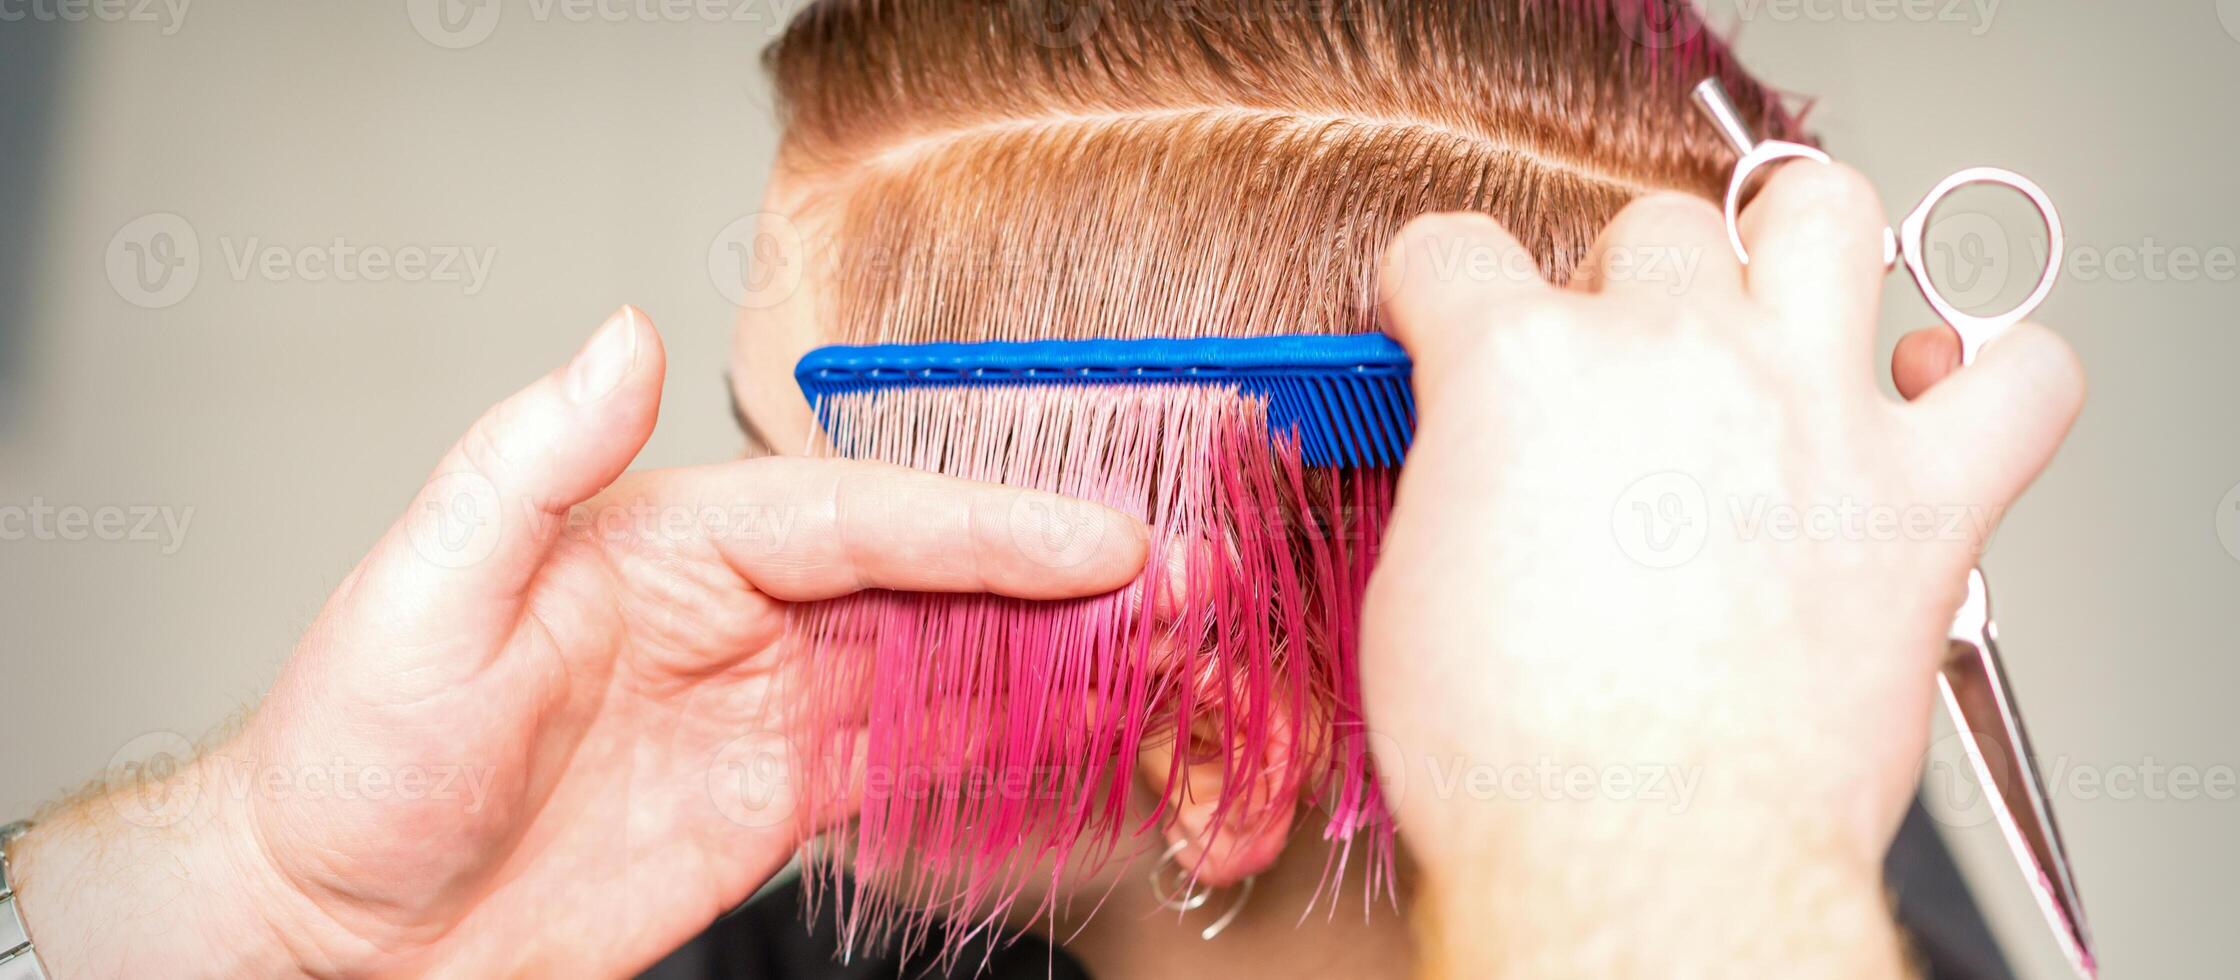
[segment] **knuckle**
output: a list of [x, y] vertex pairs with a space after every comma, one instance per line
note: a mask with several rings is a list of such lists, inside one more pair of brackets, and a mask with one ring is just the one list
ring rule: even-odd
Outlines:
[[1825, 164], [1807, 160], [1786, 163], [1776, 175], [1782, 189], [1782, 198], [1790, 207], [1827, 209], [1848, 215], [1878, 216], [1881, 211], [1878, 196], [1871, 183], [1857, 170], [1841, 162]]
[[502, 472], [505, 456], [497, 431], [504, 426], [507, 410], [506, 403], [501, 403], [469, 428], [459, 441], [457, 451], [459, 457], [471, 471], [486, 478], [493, 479]]
[[742, 587], [737, 576], [720, 566], [664, 550], [630, 550], [614, 558], [629, 591], [638, 601], [630, 605], [643, 625], [665, 641], [684, 647], [749, 648], [767, 641], [771, 621], [753, 593]]
[[2032, 321], [2023, 321], [2010, 330], [2008, 342], [2020, 342], [2026, 345], [2027, 356], [2033, 361], [2031, 374], [2044, 380], [2044, 386], [2058, 393], [2075, 392], [2075, 397], [2080, 401], [2088, 385], [2086, 371], [2080, 355], [2061, 335]]
[[1568, 305], [1550, 301], [1521, 304], [1499, 320], [1500, 328], [1488, 334], [1499, 339], [1495, 343], [1478, 345], [1471, 353], [1503, 363], [1535, 363], [1547, 352], [1581, 342], [1578, 319]]
[[1632, 234], [1670, 236], [1699, 233], [1703, 229], [1717, 229], [1723, 226], [1723, 217], [1719, 209], [1703, 198], [1676, 191], [1656, 191], [1636, 199], [1622, 210], [1613, 223], [1621, 237]]

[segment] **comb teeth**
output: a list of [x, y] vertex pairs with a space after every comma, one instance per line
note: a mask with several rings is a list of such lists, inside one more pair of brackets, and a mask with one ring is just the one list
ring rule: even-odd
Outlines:
[[1416, 416], [1410, 383], [1412, 364], [1399, 344], [1381, 333], [1332, 336], [1291, 335], [1238, 338], [1031, 341], [822, 347], [811, 351], [796, 365], [796, 381], [823, 423], [826, 396], [898, 388], [1090, 384], [1186, 384], [1232, 386], [1242, 394], [1266, 401], [1271, 438], [1297, 433], [1305, 463], [1313, 466], [1392, 467], [1401, 464], [1412, 436]]

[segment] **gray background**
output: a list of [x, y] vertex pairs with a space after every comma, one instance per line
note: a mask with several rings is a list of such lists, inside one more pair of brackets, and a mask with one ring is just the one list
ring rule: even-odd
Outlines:
[[[481, 409], [561, 360], [618, 303], [640, 303], [663, 329], [672, 363], [663, 419], [641, 466], [717, 460], [738, 450], [721, 391], [733, 309], [709, 267], [732, 222], [754, 211], [774, 139], [755, 55], [796, 2], [755, 0], [738, 20], [576, 22], [523, 0], [493, 0], [463, 33], [447, 33], [422, 3], [203, 2], [150, 21], [0, 22], [0, 388], [0, 507], [140, 508], [192, 522], [176, 540], [0, 540], [0, 815], [23, 812], [168, 731], [195, 738], [256, 698], [332, 586], [395, 514], [441, 451]], [[2229, 976], [2228, 930], [2240, 917], [2233, 767], [2240, 764], [2240, 727], [2230, 717], [2240, 625], [2240, 424], [2233, 250], [2240, 247], [2233, 94], [2240, 91], [2240, 0], [2142, 3], [1710, 0], [1755, 70], [1819, 101], [1812, 118], [1832, 150], [1876, 179], [1894, 215], [1954, 166], [2005, 162], [2031, 173], [2059, 200], [2080, 258], [2041, 315], [2083, 353], [2094, 392], [2067, 450], [2017, 510], [1987, 558], [2017, 685], [2033, 721], [2111, 976]], [[2024, 976], [2055, 976], [2059, 967], [1995, 835], [1944, 751], [1928, 768], [1934, 807]], [[353, 247], [465, 248], [490, 258], [487, 280], [304, 281], [233, 266], [244, 247], [326, 245], [339, 238]], [[200, 256], [185, 292], [151, 293], [129, 265], [168, 229], [174, 259], [190, 236]], [[1996, 287], [2033, 256], [1992, 224], [1981, 242], [1954, 245]], [[1931, 317], [1894, 277], [1882, 343]]]

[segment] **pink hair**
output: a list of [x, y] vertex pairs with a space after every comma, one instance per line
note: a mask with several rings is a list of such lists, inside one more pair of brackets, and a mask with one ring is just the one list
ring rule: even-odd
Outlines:
[[[1054, 491], [1137, 513], [1154, 526], [1153, 560], [1135, 588], [1099, 598], [1048, 604], [981, 596], [869, 593], [811, 608], [796, 620], [797, 746], [804, 800], [852, 799], [858, 807], [852, 833], [810, 863], [811, 885], [853, 876], [864, 888], [834, 892], [846, 943], [900, 929], [907, 944], [925, 940], [932, 912], [971, 924], [1006, 915], [1037, 866], [1098, 865], [1126, 839], [1154, 830], [1186, 790], [1184, 767], [1215, 760], [1194, 755], [1191, 732], [1204, 728], [1224, 770], [1209, 827], [1249, 827], [1308, 798], [1325, 806], [1334, 878], [1356, 839], [1366, 842], [1371, 894], [1391, 888], [1392, 830], [1369, 765], [1360, 708], [1357, 662], [1360, 600], [1392, 498], [1394, 472], [1304, 467], [1295, 439], [1270, 439], [1263, 404], [1223, 390], [1180, 385], [908, 391], [843, 397], [829, 406], [830, 454], [885, 460], [977, 479]], [[1150, 820], [1130, 823], [1126, 810], [1140, 749], [1162, 738], [1179, 742]], [[1013, 530], [1028, 553], [1065, 561], [1069, 542], [1034, 538], [1053, 526], [1040, 515], [1014, 515]], [[814, 826], [839, 823], [844, 813], [811, 813]]]

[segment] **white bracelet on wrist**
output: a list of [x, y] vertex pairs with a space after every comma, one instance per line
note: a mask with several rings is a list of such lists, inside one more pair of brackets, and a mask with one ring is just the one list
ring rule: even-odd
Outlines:
[[6, 846], [30, 830], [32, 825], [28, 820], [0, 826], [0, 980], [48, 980], [48, 975], [40, 962], [25, 925], [9, 878]]

